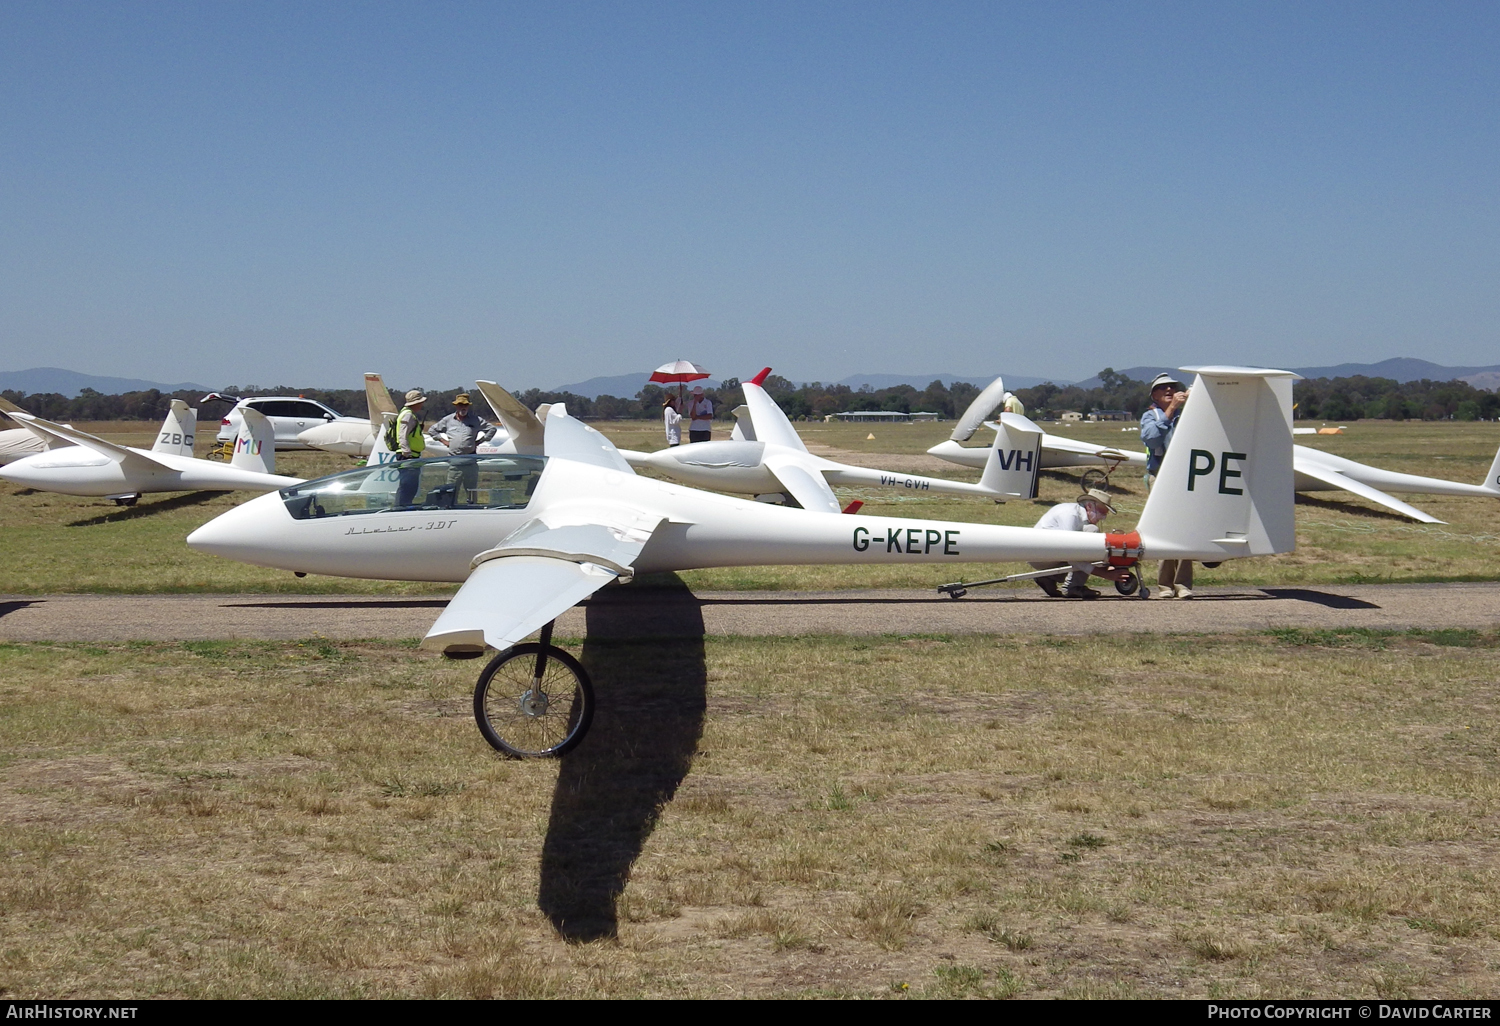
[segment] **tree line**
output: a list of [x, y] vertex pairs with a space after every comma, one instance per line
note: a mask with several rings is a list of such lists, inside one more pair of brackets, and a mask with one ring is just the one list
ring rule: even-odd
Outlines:
[[[1500, 418], [1500, 395], [1458, 380], [1398, 382], [1392, 379], [1357, 376], [1302, 380], [1293, 387], [1298, 419], [1489, 420]], [[791, 419], [821, 419], [831, 414], [864, 410], [937, 413], [946, 420], [959, 417], [980, 391], [969, 383], [933, 381], [922, 390], [908, 384], [879, 389], [809, 383], [797, 384], [779, 375], [770, 375], [763, 387]], [[218, 421], [231, 407], [224, 401], [201, 403], [202, 393], [149, 390], [108, 395], [85, 388], [77, 397], [6, 390], [0, 394], [28, 412], [56, 421], [161, 420], [175, 397], [199, 408], [199, 421]], [[1138, 418], [1150, 402], [1148, 384], [1105, 367], [1095, 388], [1050, 383], [1015, 390], [1035, 420], [1054, 419], [1066, 410], [1085, 414], [1102, 410], [1123, 410]], [[565, 403], [572, 416], [594, 420], [656, 419], [666, 396], [678, 390], [650, 383], [633, 397], [597, 396], [529, 389], [515, 393], [532, 410], [542, 403]], [[232, 395], [296, 395], [320, 401], [342, 415], [364, 417], [368, 413], [363, 389], [253, 388], [225, 390]], [[738, 378], [730, 378], [704, 393], [714, 402], [716, 419], [727, 420], [745, 398]], [[429, 420], [447, 410], [453, 397], [465, 390], [478, 400], [476, 390], [453, 389], [429, 391]], [[406, 390], [392, 390], [393, 402], [401, 407]]]

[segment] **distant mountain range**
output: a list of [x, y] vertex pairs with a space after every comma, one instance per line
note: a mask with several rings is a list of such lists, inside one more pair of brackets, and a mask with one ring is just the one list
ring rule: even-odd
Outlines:
[[[1347, 363], [1338, 365], [1319, 367], [1286, 368], [1306, 378], [1367, 376], [1392, 379], [1402, 383], [1425, 379], [1440, 381], [1463, 380], [1477, 388], [1494, 390], [1500, 383], [1500, 365], [1481, 367], [1446, 367], [1423, 360], [1411, 358], [1394, 358], [1372, 364]], [[1138, 366], [1118, 370], [1121, 374], [1136, 380], [1149, 381], [1164, 371], [1177, 372], [1177, 368], [1158, 366]], [[1102, 382], [1095, 376], [1077, 383], [1083, 389], [1098, 388]]]
[[[35, 368], [27, 370], [0, 372], [0, 390], [15, 390], [26, 394], [56, 393], [75, 398], [85, 387], [106, 395], [153, 389], [165, 392], [184, 390], [210, 391], [209, 387], [188, 381], [172, 384], [135, 379], [93, 375], [57, 368]], [[1383, 377], [1403, 382], [1423, 379], [1442, 380], [1463, 380], [1478, 388], [1494, 390], [1500, 387], [1500, 365], [1447, 367], [1415, 358], [1394, 358], [1372, 364], [1350, 363], [1319, 367], [1289, 368], [1306, 378], [1357, 376]], [[851, 374], [834, 383], [858, 390], [865, 386], [878, 390], [904, 384], [920, 389], [937, 379], [949, 386], [960, 380], [981, 388], [990, 383], [996, 375], [967, 376], [944, 373], [900, 374]], [[649, 382], [649, 373], [597, 377], [552, 388], [592, 398], [607, 394], [625, 398], [634, 397]], [[1049, 380], [1061, 386], [1074, 383], [1066, 379], [1015, 375], [1004, 379], [1010, 388], [1030, 388]], [[1123, 368], [1119, 372], [1133, 379], [1149, 381], [1168, 367], [1148, 365]], [[1086, 389], [1100, 386], [1097, 376], [1076, 383]], [[706, 388], [718, 387], [720, 380], [711, 378], [701, 382]]]
[[0, 390], [15, 390], [26, 394], [55, 393], [72, 398], [80, 394], [86, 387], [100, 393], [114, 395], [130, 392], [154, 389], [164, 392], [183, 390], [211, 391], [206, 386], [190, 383], [167, 384], [136, 379], [91, 375], [58, 368], [35, 368], [27, 370], [0, 373]]

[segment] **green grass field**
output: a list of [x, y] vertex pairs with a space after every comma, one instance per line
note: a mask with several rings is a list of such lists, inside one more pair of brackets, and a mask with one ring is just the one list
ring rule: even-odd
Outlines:
[[[244, 493], [147, 496], [132, 510], [105, 501], [27, 491], [0, 485], [0, 529], [8, 539], [0, 554], [0, 592], [14, 594], [89, 592], [285, 592], [442, 593], [441, 586], [294, 577], [288, 573], [245, 566], [190, 552], [181, 541], [193, 529], [247, 497]], [[1412, 497], [1413, 502], [1449, 523], [1419, 525], [1342, 492], [1303, 496], [1298, 507], [1298, 552], [1278, 557], [1231, 562], [1199, 576], [1202, 584], [1372, 583], [1494, 580], [1499, 577], [1500, 503], [1482, 499]], [[1477, 483], [1487, 468], [1500, 441], [1500, 424], [1357, 422], [1342, 436], [1319, 436], [1298, 441], [1389, 469]], [[976, 564], [945, 567], [770, 567], [695, 571], [684, 576], [695, 588], [737, 590], [813, 590], [882, 587], [926, 588], [960, 576], [970, 579], [995, 576], [1008, 568]], [[867, 490], [840, 490], [840, 499], [864, 499], [866, 513], [1030, 526], [1047, 505], [1075, 497], [1077, 473], [1049, 472], [1043, 478], [1041, 500], [1000, 505], [959, 498], [927, 498]], [[915, 457], [948, 434], [949, 424], [863, 425], [810, 423], [797, 426], [809, 443], [868, 456]], [[346, 457], [304, 452], [280, 454], [278, 470], [298, 476], [316, 476], [352, 466]], [[598, 425], [620, 446], [652, 450], [665, 444], [655, 422], [615, 422]], [[1123, 512], [1106, 526], [1129, 529], [1145, 499], [1140, 480], [1124, 471], [1114, 476]], [[110, 423], [78, 426], [133, 444], [148, 444], [155, 425]], [[1135, 435], [1102, 425], [1055, 430], [1089, 441], [1135, 446]], [[949, 477], [976, 481], [977, 473], [953, 466]]]
[[1500, 789], [1494, 632], [1279, 632], [1253, 636], [706, 639], [683, 636], [581, 646], [602, 698], [592, 735], [564, 761], [505, 762], [482, 745], [469, 714], [474, 664], [449, 664], [393, 643], [6, 644], [0, 648], [0, 988], [6, 998], [631, 997], [915, 997], [1492, 998], [1500, 959]]

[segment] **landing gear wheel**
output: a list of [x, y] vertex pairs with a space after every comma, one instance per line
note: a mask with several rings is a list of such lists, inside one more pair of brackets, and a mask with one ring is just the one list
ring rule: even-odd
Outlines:
[[1095, 468], [1091, 468], [1083, 473], [1080, 483], [1080, 489], [1085, 492], [1092, 489], [1108, 490], [1109, 476], [1106, 472]]
[[1127, 577], [1123, 580], [1114, 582], [1115, 589], [1120, 594], [1124, 596], [1129, 596], [1136, 593], [1139, 588], [1140, 584], [1139, 576], [1135, 570], [1130, 570]]
[[115, 497], [113, 500], [117, 506], [132, 507], [136, 505], [140, 496], [134, 495]]
[[479, 676], [474, 695], [474, 713], [480, 732], [492, 747], [513, 759], [561, 756], [578, 745], [590, 727], [594, 708], [592, 684], [582, 665], [571, 654], [548, 643], [520, 644], [494, 657]]

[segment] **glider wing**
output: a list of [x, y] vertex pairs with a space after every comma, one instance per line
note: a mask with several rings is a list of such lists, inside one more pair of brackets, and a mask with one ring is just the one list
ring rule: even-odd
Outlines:
[[764, 465], [772, 472], [783, 487], [804, 509], [824, 512], [841, 513], [842, 509], [838, 500], [822, 474], [803, 465], [793, 453], [771, 451], [764, 458]]
[[1295, 468], [1297, 474], [1315, 479], [1333, 488], [1345, 490], [1422, 523], [1446, 523], [1400, 500], [1372, 486], [1358, 481], [1335, 470], [1317, 465], [1309, 461], [1298, 461]]
[[627, 506], [586, 501], [549, 509], [543, 516], [528, 522], [497, 546], [477, 556], [473, 572], [424, 638], [423, 647], [455, 655], [476, 653], [486, 646], [502, 650], [516, 643], [608, 583], [631, 572], [631, 566], [664, 518]]
[[123, 470], [149, 473], [174, 472], [177, 468], [161, 462], [142, 451], [118, 445], [72, 427], [58, 424], [18, 411], [7, 411], [9, 415], [34, 431], [69, 444], [81, 445], [100, 453], [121, 466]]

